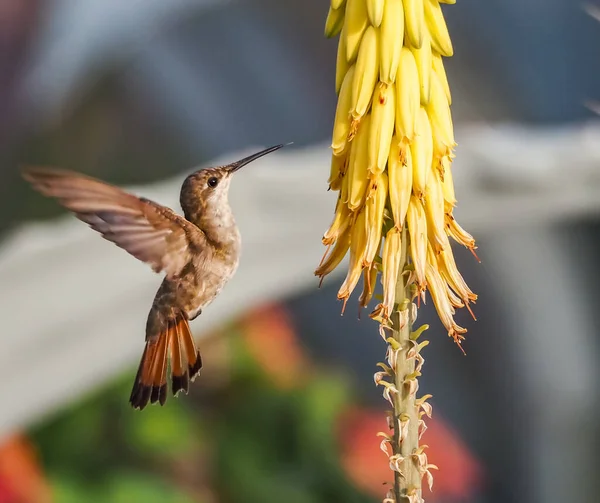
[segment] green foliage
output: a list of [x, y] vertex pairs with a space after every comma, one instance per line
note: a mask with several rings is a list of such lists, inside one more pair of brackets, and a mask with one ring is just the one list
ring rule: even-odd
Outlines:
[[232, 345], [234, 366], [232, 382], [207, 399], [211, 407], [196, 406], [193, 394], [177, 399], [170, 398], [166, 407], [150, 407], [141, 412], [130, 408], [127, 400], [130, 389], [131, 373], [105, 391], [69, 408], [33, 432], [58, 503], [103, 502], [185, 503], [193, 501], [172, 477], [183, 467], [190, 472], [187, 482], [214, 493], [217, 500], [233, 503], [261, 502], [316, 503], [335, 501], [361, 503], [371, 501], [350, 484], [340, 466], [336, 432], [339, 412], [350, 402], [345, 378], [328, 372], [316, 372], [291, 389], [279, 389], [252, 359], [237, 337]]
[[194, 501], [179, 489], [158, 479], [150, 477], [146, 474], [122, 472], [114, 474], [105, 485], [94, 485], [86, 484], [74, 478], [56, 477], [52, 480], [53, 495], [57, 503], [79, 503], [83, 502], [90, 503], [130, 503], [134, 502], [155, 503], [194, 503]]
[[126, 438], [138, 451], [141, 455], [160, 456], [174, 458], [192, 449], [197, 442], [193, 426], [193, 417], [182, 407], [181, 400], [170, 399], [168, 407], [150, 407], [141, 412], [137, 411], [131, 411], [137, 416], [125, 422], [123, 426], [126, 431]]

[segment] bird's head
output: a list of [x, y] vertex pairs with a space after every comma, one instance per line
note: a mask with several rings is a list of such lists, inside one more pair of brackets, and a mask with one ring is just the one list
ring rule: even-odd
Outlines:
[[181, 205], [188, 219], [197, 220], [202, 217], [212, 218], [214, 213], [216, 217], [220, 212], [228, 209], [228, 202], [227, 198], [231, 180], [234, 174], [249, 163], [284, 146], [280, 144], [260, 151], [228, 165], [202, 169], [188, 176], [183, 184], [181, 192]]

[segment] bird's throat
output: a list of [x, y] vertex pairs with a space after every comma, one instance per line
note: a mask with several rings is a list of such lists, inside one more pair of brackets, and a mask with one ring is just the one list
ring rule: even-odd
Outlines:
[[201, 215], [198, 222], [194, 223], [204, 232], [208, 240], [217, 248], [225, 250], [237, 251], [240, 243], [240, 235], [232, 212], [229, 206], [227, 205]]

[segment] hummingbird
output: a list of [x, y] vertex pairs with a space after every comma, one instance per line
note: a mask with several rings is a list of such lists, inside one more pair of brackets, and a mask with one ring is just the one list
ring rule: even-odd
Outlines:
[[167, 382], [170, 376], [172, 395], [176, 396], [182, 391], [188, 393], [189, 383], [194, 381], [202, 368], [202, 360], [193, 338], [189, 325], [218, 295], [237, 270], [241, 249], [241, 237], [228, 201], [228, 193], [232, 176], [245, 165], [285, 146], [281, 144], [260, 151], [231, 164], [196, 171], [185, 178], [180, 193], [180, 203], [184, 216], [179, 215], [169, 208], [148, 199], [136, 196], [100, 180], [67, 170], [39, 167], [27, 167], [21, 172], [24, 179], [43, 195], [54, 198], [63, 206], [101, 235], [139, 260], [149, 264], [155, 273], [164, 273], [164, 278], [154, 298], [146, 323], [145, 345], [130, 397], [129, 402], [133, 408], [142, 410], [150, 403], [164, 405], [167, 398]]

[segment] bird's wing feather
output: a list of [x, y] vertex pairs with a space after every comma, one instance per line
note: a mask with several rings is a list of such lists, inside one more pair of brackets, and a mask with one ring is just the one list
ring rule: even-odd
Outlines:
[[28, 168], [23, 171], [24, 178], [31, 183], [34, 188], [46, 196], [52, 197], [108, 240], [125, 250], [138, 259], [151, 265], [155, 272], [164, 271], [168, 277], [176, 276], [191, 259], [191, 248], [201, 247], [205, 242], [206, 238], [200, 229], [168, 208], [143, 198], [139, 198], [107, 183], [73, 172], [48, 168]]

